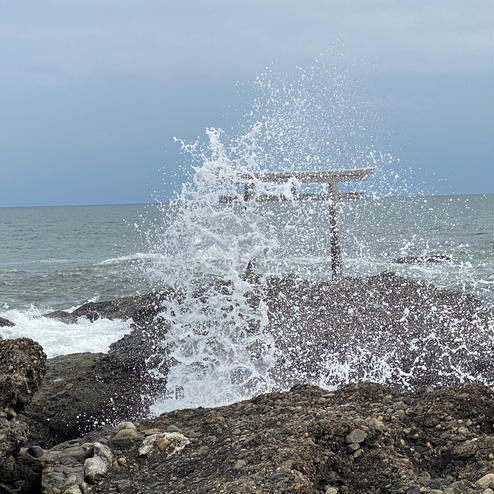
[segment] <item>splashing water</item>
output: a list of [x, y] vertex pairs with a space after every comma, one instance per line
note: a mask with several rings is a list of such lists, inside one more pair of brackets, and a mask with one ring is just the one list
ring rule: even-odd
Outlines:
[[[208, 129], [210, 155], [200, 154], [202, 165], [196, 168], [192, 183], [184, 185], [179, 197], [167, 211], [170, 216], [163, 234], [154, 237], [162, 255], [160, 264], [154, 267], [154, 272], [167, 281], [176, 295], [168, 302], [160, 316], [164, 324], [169, 325], [166, 354], [171, 365], [168, 374], [168, 404], [173, 402], [173, 397], [182, 399], [181, 406], [229, 402], [246, 395], [262, 392], [270, 387], [268, 373], [273, 364], [272, 337], [266, 330], [267, 310], [261, 293], [255, 293], [245, 274], [249, 262], [276, 247], [276, 240], [266, 235], [260, 225], [263, 221], [255, 202], [245, 203], [219, 204], [219, 198], [225, 196], [242, 199], [237, 183], [243, 174], [258, 170], [255, 159], [256, 137], [259, 127], [255, 126], [250, 133], [237, 140], [228, 152], [220, 140], [221, 132], [214, 129]], [[195, 151], [184, 144], [184, 150]]]
[[[219, 129], [207, 129], [208, 142], [188, 144], [178, 140], [184, 152], [194, 160], [191, 177], [171, 204], [161, 205], [163, 222], [147, 232], [154, 263], [146, 268], [158, 291], [166, 286], [171, 294], [164, 304], [158, 323], [167, 328], [165, 340], [155, 342], [154, 373], [167, 379], [166, 391], [154, 406], [154, 412], [193, 406], [216, 406], [303, 381], [330, 387], [354, 379], [370, 379], [410, 387], [427, 365], [425, 354], [432, 346], [445, 362], [462, 348], [467, 322], [456, 331], [460, 340], [453, 346], [442, 345], [435, 328], [459, 319], [445, 306], [443, 312], [421, 319], [427, 336], [415, 335], [416, 359], [403, 366], [403, 356], [409, 345], [406, 334], [395, 335], [396, 347], [389, 347], [389, 329], [396, 320], [387, 318], [397, 307], [380, 311], [356, 322], [354, 313], [366, 311], [366, 284], [356, 288], [350, 305], [335, 303], [335, 317], [341, 305], [346, 311], [338, 320], [343, 330], [329, 322], [332, 315], [317, 319], [323, 299], [329, 307], [337, 294], [325, 295], [330, 269], [328, 235], [321, 234], [321, 225], [329, 225], [329, 209], [322, 203], [295, 203], [291, 191], [296, 182], [269, 185], [253, 178], [257, 172], [376, 167], [376, 175], [363, 187], [370, 200], [341, 203], [343, 241], [347, 252], [347, 273], [360, 276], [378, 273], [384, 263], [373, 255], [376, 246], [389, 242], [387, 261], [412, 254], [427, 256], [431, 249], [411, 231], [427, 202], [417, 201], [414, 216], [410, 221], [410, 207], [386, 201], [388, 194], [409, 195], [418, 192], [406, 179], [406, 171], [395, 172], [399, 162], [388, 153], [376, 150], [366, 115], [353, 99], [344, 75], [317, 63], [309, 70], [299, 69], [298, 76], [291, 83], [268, 72], [256, 80], [258, 95], [240, 127], [240, 137], [230, 138]], [[245, 175], [254, 180], [257, 193], [278, 197], [280, 201], [265, 203], [243, 200]], [[386, 230], [386, 215], [407, 214], [407, 227], [390, 240]], [[368, 239], [356, 237], [358, 223], [379, 222], [384, 226]], [[492, 322], [479, 315], [479, 327], [486, 342], [492, 339]], [[372, 325], [382, 328], [381, 336], [370, 343], [364, 341]], [[445, 377], [471, 378], [468, 368], [456, 368]], [[394, 292], [384, 279], [381, 299]], [[300, 277], [324, 282], [308, 288]], [[345, 325], [358, 324], [361, 329], [351, 336]], [[302, 186], [300, 190], [323, 192], [316, 186]], [[330, 344], [320, 338], [335, 338]], [[413, 267], [406, 272], [413, 276]]]

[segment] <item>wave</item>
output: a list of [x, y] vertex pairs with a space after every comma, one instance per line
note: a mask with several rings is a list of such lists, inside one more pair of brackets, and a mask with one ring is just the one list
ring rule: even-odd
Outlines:
[[48, 258], [46, 259], [42, 259], [30, 261], [27, 262], [32, 263], [52, 264], [59, 263], [66, 263], [77, 262], [81, 260], [79, 259], [68, 259], [64, 258], [60, 259], [54, 258]]
[[155, 253], [141, 253], [137, 253], [131, 254], [125, 256], [121, 256], [114, 258], [110, 258], [105, 260], [98, 263], [98, 265], [108, 265], [124, 263], [130, 262], [150, 261], [161, 259], [162, 255]]
[[0, 313], [1, 316], [13, 322], [15, 327], [0, 327], [0, 338], [10, 339], [24, 337], [31, 338], [41, 344], [45, 352], [49, 358], [61, 355], [86, 352], [108, 352], [110, 345], [131, 331], [130, 320], [119, 320], [99, 319], [92, 323], [85, 317], [79, 318], [75, 324], [69, 324], [49, 318], [43, 317], [39, 309], [33, 308], [25, 312], [13, 309]]

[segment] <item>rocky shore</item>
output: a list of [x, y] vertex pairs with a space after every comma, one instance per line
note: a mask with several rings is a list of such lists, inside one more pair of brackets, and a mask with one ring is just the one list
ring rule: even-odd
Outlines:
[[[46, 449], [37, 446], [19, 447], [8, 456], [0, 485], [0, 492], [41, 492], [46, 494], [125, 493], [252, 493], [357, 494], [361, 493], [446, 494], [491, 493], [494, 486], [494, 392], [483, 385], [466, 384], [436, 389], [430, 388], [408, 393], [398, 393], [378, 384], [365, 382], [344, 386], [333, 392], [310, 386], [298, 385], [288, 392], [271, 393], [228, 406], [211, 409], [178, 410], [155, 418], [100, 427], [85, 435]], [[6, 422], [15, 426], [21, 419], [12, 417]]]
[[[163, 300], [178, 295], [170, 291], [85, 305], [71, 313], [59, 312], [46, 315], [71, 323], [83, 315], [92, 321], [100, 317], [133, 320], [133, 331], [114, 344], [108, 354], [84, 353], [47, 359], [39, 345], [28, 338], [0, 341], [0, 493], [84, 494], [91, 492], [249, 493], [253, 492], [338, 494], [343, 493], [494, 493], [494, 420], [492, 340], [492, 312], [473, 297], [385, 273], [375, 277], [343, 280], [338, 284], [310, 282], [289, 277], [269, 279], [261, 289], [269, 310], [271, 330], [279, 350], [275, 372], [280, 388], [292, 390], [267, 394], [225, 407], [177, 411], [148, 419], [149, 405], [166, 384], [166, 361], [162, 359], [154, 342], [166, 342], [167, 328], [159, 316]], [[308, 376], [333, 387], [342, 377], [328, 372], [322, 360], [330, 358], [352, 363], [346, 380], [355, 382], [332, 392], [304, 384]], [[383, 380], [385, 385], [372, 383], [373, 356], [387, 354], [396, 372]], [[253, 305], [261, 292], [254, 278], [251, 296]], [[353, 352], [364, 341], [368, 354]], [[160, 367], [162, 377], [156, 378], [149, 367]]]

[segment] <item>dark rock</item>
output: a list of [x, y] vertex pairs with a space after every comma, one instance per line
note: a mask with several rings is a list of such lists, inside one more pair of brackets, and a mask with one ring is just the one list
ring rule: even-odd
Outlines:
[[22, 445], [24, 445], [27, 438], [27, 426], [25, 422], [15, 419], [9, 420], [5, 417], [0, 416], [0, 483], [12, 484], [16, 479], [15, 468], [16, 460], [15, 456]]
[[429, 483], [429, 487], [432, 489], [438, 490], [442, 488], [442, 484], [440, 480], [436, 479], [434, 479]]
[[49, 313], [45, 314], [41, 317], [45, 317], [58, 320], [67, 324], [75, 323], [77, 319], [77, 317], [72, 315], [73, 314], [65, 311], [59, 310]]
[[[168, 371], [167, 365], [155, 351], [156, 342], [164, 339], [168, 328], [162, 324], [158, 316], [161, 309], [163, 301], [173, 295], [171, 290], [153, 293], [140, 296], [120, 298], [112, 301], [96, 302], [87, 303], [70, 313], [62, 311], [58, 311], [43, 315], [52, 318], [68, 323], [74, 323], [80, 317], [85, 317], [93, 322], [100, 318], [113, 319], [132, 320], [133, 331], [110, 346], [108, 361], [117, 362], [121, 372], [128, 375], [132, 375], [138, 380], [136, 381], [145, 387], [148, 400], [156, 392], [163, 391], [166, 379], [153, 377], [147, 370], [152, 369], [159, 370], [161, 375], [166, 376]], [[141, 408], [137, 406], [139, 413], [131, 413], [129, 417], [143, 416]]]
[[[323, 382], [328, 386], [340, 385], [342, 376], [328, 372], [328, 358], [350, 370], [346, 380], [357, 382], [375, 373], [376, 359], [392, 370], [375, 379], [384, 379], [386, 384], [401, 390], [433, 385], [449, 385], [459, 382], [464, 374], [475, 380], [494, 385], [494, 360], [491, 356], [488, 342], [490, 327], [494, 318], [493, 311], [473, 296], [449, 290], [443, 290], [425, 282], [410, 280], [391, 273], [384, 273], [376, 276], [344, 279], [338, 283], [309, 281], [290, 276], [269, 278], [253, 286], [251, 297], [253, 305], [263, 298], [268, 308], [269, 325], [267, 329], [275, 339], [277, 362], [271, 374], [279, 386], [286, 389], [300, 382]], [[130, 301], [125, 307], [134, 320], [132, 331], [110, 347], [110, 354], [115, 355], [129, 367], [148, 367], [158, 371], [159, 375], [166, 376], [170, 363], [166, 337], [169, 328], [159, 315], [163, 301], [172, 296], [179, 300], [179, 296], [169, 291], [150, 298], [147, 305], [140, 300], [141, 312], [132, 310]], [[201, 304], [207, 303], [207, 290], [229, 291], [228, 283], [217, 283], [208, 288], [198, 288], [197, 297]], [[150, 378], [149, 389], [163, 390], [163, 381], [153, 382]], [[418, 344], [411, 346], [410, 341], [422, 342], [427, 340], [427, 345]], [[465, 347], [457, 349], [459, 339]], [[385, 399], [377, 394], [375, 399]]]
[[[71, 449], [61, 445], [46, 453], [43, 458], [58, 457], [57, 464], [64, 466], [63, 456], [85, 444], [108, 444], [114, 459], [112, 467], [94, 481], [95, 492], [112, 492], [116, 490], [136, 494], [150, 494], [156, 492], [230, 494], [249, 494], [253, 492], [319, 494], [326, 492], [360, 494], [364, 492], [412, 494], [433, 489], [449, 486], [456, 492], [474, 492], [475, 482], [489, 483], [494, 461], [489, 455], [494, 441], [494, 392], [485, 386], [468, 384], [447, 388], [422, 390], [400, 394], [385, 388], [381, 390], [388, 400], [369, 401], [364, 398], [372, 387], [371, 383], [352, 384], [353, 393], [344, 388], [336, 391], [328, 402], [328, 391], [312, 386], [297, 386], [289, 392], [270, 393], [247, 401], [212, 409], [193, 409], [179, 410], [136, 423], [137, 433], [122, 451], [115, 438], [126, 428], [102, 428], [71, 444]], [[480, 444], [477, 453], [466, 463], [452, 461], [457, 442], [451, 438], [441, 439], [442, 429], [456, 429], [470, 419], [475, 441]], [[353, 431], [365, 429], [370, 417], [380, 417], [386, 428], [386, 432], [370, 429], [356, 452], [347, 450], [347, 438]], [[432, 429], [424, 425], [426, 414], [441, 417], [440, 429]], [[45, 488], [53, 475], [48, 468], [42, 475]], [[403, 419], [397, 418], [393, 412], [403, 408], [409, 412]], [[84, 460], [80, 458], [71, 468], [79, 470]], [[166, 432], [173, 423], [181, 432]], [[415, 432], [413, 441], [409, 434], [412, 428]], [[56, 463], [47, 461], [51, 467]]]
[[[266, 287], [260, 289], [269, 308], [269, 331], [275, 337], [278, 358], [274, 376], [285, 389], [298, 382], [307, 381], [308, 375], [313, 382], [324, 382], [326, 386], [338, 386], [344, 376], [328, 372], [328, 359], [350, 372], [344, 378], [355, 383], [371, 375], [391, 386], [401, 390], [434, 385], [449, 385], [460, 382], [463, 375], [469, 375], [470, 379], [494, 385], [494, 361], [489, 343], [490, 327], [494, 319], [493, 310], [471, 295], [438, 288], [429, 283], [406, 279], [390, 272], [366, 278], [346, 278], [337, 283], [308, 281], [291, 277], [266, 279]], [[391, 372], [375, 375], [377, 364], [385, 364]], [[459, 340], [464, 346], [458, 349]]]
[[[160, 491], [183, 493], [207, 492], [242, 493], [258, 492], [319, 494], [333, 486], [345, 494], [365, 492], [407, 493], [419, 485], [464, 486], [468, 493], [476, 481], [492, 471], [494, 392], [481, 384], [455, 384], [465, 375], [493, 385], [494, 365], [488, 343], [493, 313], [474, 297], [386, 273], [368, 278], [343, 279], [338, 283], [313, 282], [292, 277], [270, 278], [253, 286], [252, 304], [263, 297], [268, 307], [269, 328], [278, 349], [273, 376], [282, 388], [293, 386], [290, 392], [262, 395], [247, 401], [220, 408], [175, 411], [137, 424], [137, 432], [123, 432], [133, 427], [112, 428], [118, 422], [145, 417], [151, 398], [166, 386], [166, 378], [158, 381], [150, 377], [148, 366], [167, 374], [166, 345], [167, 325], [159, 318], [163, 301], [172, 296], [179, 300], [179, 295], [169, 292], [85, 305], [71, 313], [50, 315], [71, 322], [80, 317], [133, 318], [133, 331], [111, 346], [109, 354], [77, 354], [48, 359], [48, 373], [30, 404], [21, 411], [41, 379], [28, 350], [26, 358], [20, 348], [9, 355], [19, 355], [9, 368], [17, 378], [1, 382], [6, 359], [0, 348], [0, 389], [17, 391], [0, 393], [8, 409], [0, 414], [0, 435], [5, 426], [5, 443], [0, 442], [0, 493], [6, 481], [13, 492], [40, 492], [40, 470], [45, 463], [53, 470], [43, 472], [44, 483], [68, 490], [73, 468], [80, 474], [83, 463], [94, 454], [92, 444], [99, 443], [113, 449], [112, 468], [91, 488], [103, 493], [119, 490], [139, 494]], [[359, 381], [373, 369], [372, 356], [390, 356], [388, 386], [367, 382], [346, 385], [332, 393], [303, 383], [309, 378], [333, 387], [342, 377], [327, 373], [328, 354], [336, 363], [351, 364], [346, 380]], [[45, 449], [67, 439], [71, 442], [44, 453]], [[227, 284], [218, 284], [218, 290], [228, 290]], [[169, 449], [174, 440], [181, 448]], [[34, 369], [22, 375], [17, 369]], [[149, 451], [140, 455], [144, 442]], [[207, 291], [198, 289], [198, 299]], [[428, 342], [411, 346], [410, 341]], [[358, 353], [363, 346], [368, 353]]]
[[[263, 297], [268, 307], [269, 331], [275, 339], [277, 363], [272, 373], [279, 386], [286, 389], [299, 382], [323, 382], [328, 386], [340, 385], [342, 376], [328, 372], [327, 361], [332, 359], [343, 367], [350, 367], [350, 373], [345, 379], [357, 382], [374, 373], [375, 359], [386, 360], [385, 364], [391, 371], [375, 377], [400, 390], [432, 385], [450, 385], [460, 381], [462, 375], [494, 385], [494, 364], [488, 343], [489, 327], [494, 318], [492, 311], [471, 295], [437, 288], [429, 283], [407, 279], [389, 272], [367, 278], [346, 278], [337, 283], [308, 281], [291, 276], [269, 278], [256, 281], [250, 296], [254, 305]], [[120, 299], [113, 301], [86, 304], [67, 316], [73, 318], [85, 316], [93, 320], [98, 317], [133, 318], [132, 331], [110, 346], [109, 354], [116, 357], [126, 368], [153, 369], [156, 375], [166, 376], [170, 362], [166, 338], [169, 327], [160, 317], [164, 302], [171, 297], [180, 302], [180, 294], [169, 290], [162, 293]], [[201, 304], [207, 303], [207, 294], [211, 289], [225, 293], [230, 289], [228, 283], [215, 282], [208, 286], [198, 287], [196, 295]], [[147, 389], [157, 393], [162, 392], [166, 378], [155, 380], [148, 374]], [[427, 345], [410, 345], [411, 341], [427, 341]], [[459, 338], [465, 347], [455, 351]]]
[[32, 398], [46, 372], [46, 356], [42, 348], [39, 344], [28, 338], [20, 338], [12, 340], [7, 339], [0, 341], [0, 408], [12, 408], [17, 412], [21, 411]]
[[46, 371], [46, 357], [41, 346], [32, 340], [27, 338], [20, 339], [0, 341], [0, 492], [34, 492], [39, 483], [41, 470], [39, 464], [23, 460], [19, 454], [20, 449], [25, 445], [28, 435], [28, 425], [19, 413], [30, 402]]
[[140, 296], [128, 297], [119, 298], [111, 301], [95, 302], [90, 302], [85, 304], [71, 312], [61, 311], [57, 311], [46, 314], [42, 317], [54, 318], [63, 322], [72, 323], [76, 321], [79, 317], [85, 317], [91, 321], [94, 321], [100, 318], [125, 320], [130, 319], [137, 323], [149, 322], [159, 311], [161, 300], [169, 295], [169, 292], [163, 292], [159, 294], [152, 293]]
[[126, 367], [115, 355], [81, 353], [52, 358], [47, 361], [48, 371], [40, 388], [23, 414], [29, 426], [29, 444], [35, 444], [47, 448], [59, 443], [79, 436], [102, 425], [145, 416], [148, 412], [150, 396], [146, 389], [146, 384], [139, 369]]
[[44, 454], [44, 450], [41, 447], [37, 446], [32, 446], [27, 449], [27, 453], [29, 453], [32, 457], [36, 458], [40, 458]]
[[12, 327], [16, 325], [12, 322], [4, 318], [0, 317], [0, 327]]

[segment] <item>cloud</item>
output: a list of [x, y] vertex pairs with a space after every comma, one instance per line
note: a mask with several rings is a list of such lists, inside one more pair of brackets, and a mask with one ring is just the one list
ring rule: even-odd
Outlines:
[[[445, 107], [453, 108], [448, 116], [458, 135], [466, 135], [465, 146], [469, 147], [470, 134], [491, 135], [484, 122], [492, 120], [491, 90], [494, 58], [492, 45], [493, 7], [491, 0], [437, 0], [430, 2], [383, 0], [307, 0], [303, 2], [275, 0], [185, 0], [180, 2], [157, 0], [51, 0], [29, 3], [0, 0], [0, 106], [5, 116], [0, 122], [1, 164], [20, 186], [36, 165], [56, 176], [62, 166], [77, 167], [84, 158], [70, 158], [74, 153], [105, 166], [131, 168], [139, 160], [142, 167], [161, 167], [168, 136], [197, 134], [204, 125], [229, 123], [223, 116], [238, 94], [235, 81], [249, 81], [274, 61], [281, 70], [293, 70], [296, 65], [309, 66], [321, 53], [326, 60], [336, 60], [358, 79], [364, 79], [370, 102], [399, 133], [401, 126], [418, 138], [408, 144], [418, 157], [429, 127], [440, 125]], [[428, 144], [447, 156], [447, 141]], [[473, 158], [490, 167], [489, 156], [484, 150]], [[420, 111], [435, 111], [427, 123], [419, 120]], [[176, 155], [170, 150], [168, 165], [175, 166]], [[45, 200], [49, 200], [51, 184], [47, 180]], [[486, 177], [477, 179], [479, 184], [487, 183]], [[482, 116], [476, 123], [475, 112]], [[473, 127], [465, 129], [465, 120]]]

